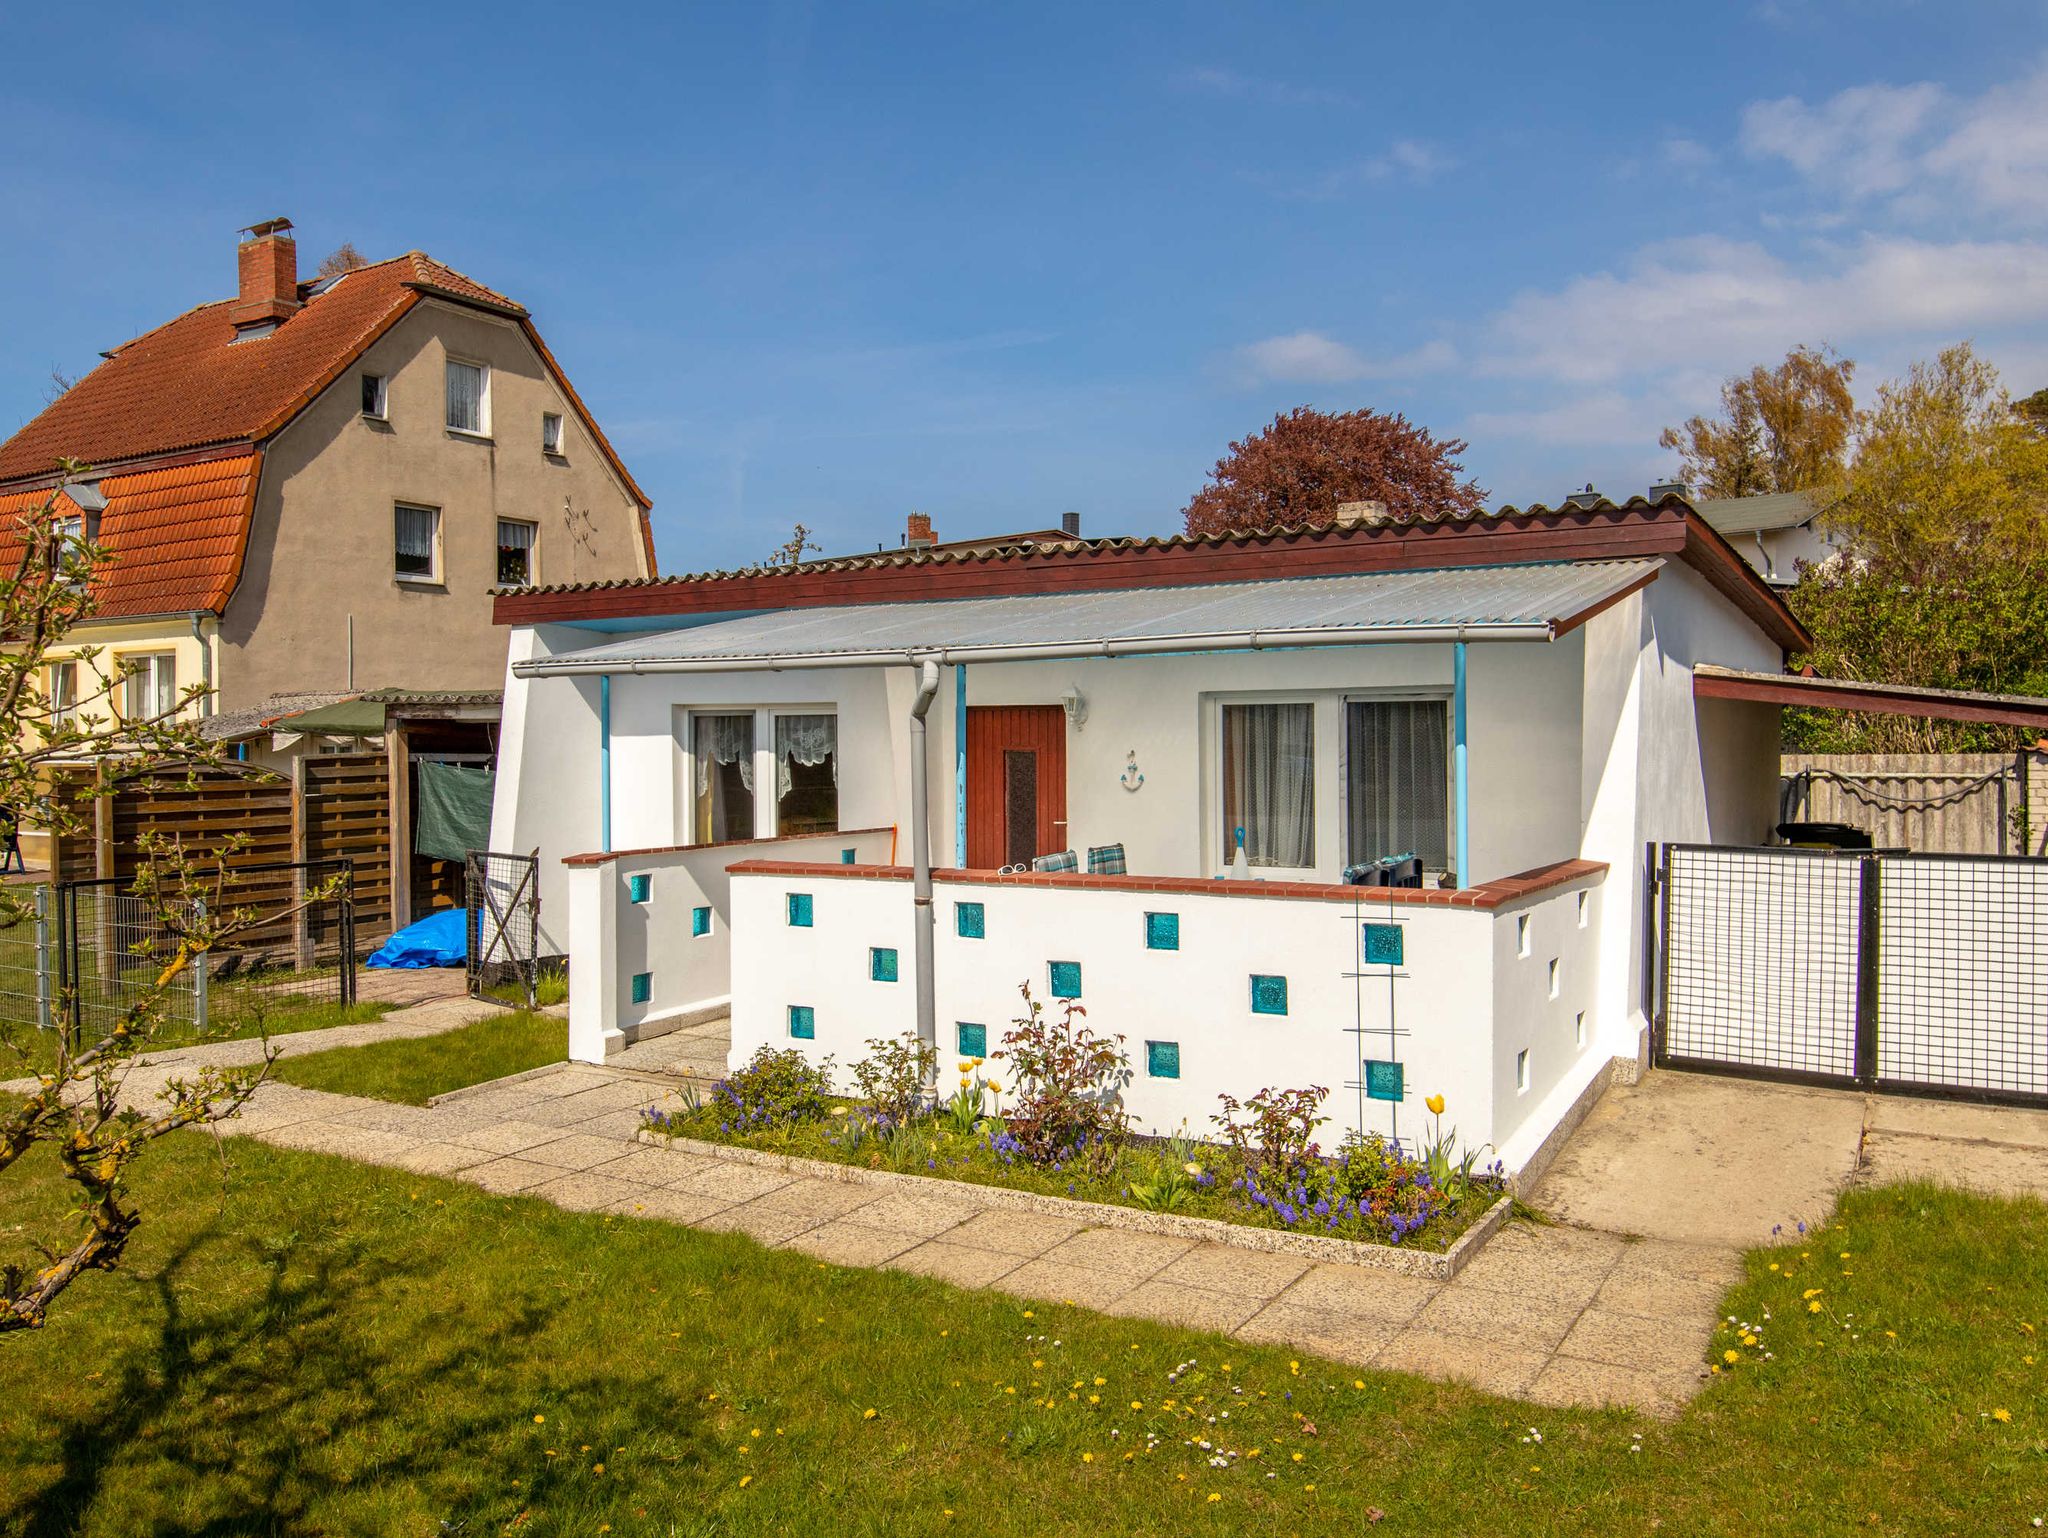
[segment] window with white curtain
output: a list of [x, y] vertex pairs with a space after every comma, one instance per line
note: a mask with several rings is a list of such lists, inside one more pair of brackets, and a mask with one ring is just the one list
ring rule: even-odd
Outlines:
[[529, 585], [536, 580], [535, 547], [537, 524], [521, 520], [499, 519], [497, 523], [497, 586], [512, 587]]
[[1249, 865], [1305, 871], [1315, 865], [1314, 774], [1314, 706], [1308, 702], [1224, 704], [1221, 708], [1223, 853], [1226, 862], [1233, 858], [1241, 833]]
[[127, 656], [120, 660], [130, 669], [123, 683], [123, 718], [130, 721], [145, 721], [167, 716], [178, 704], [174, 653], [165, 652]]
[[562, 451], [562, 416], [554, 413], [542, 413], [542, 447], [545, 455], [559, 455]]
[[1353, 700], [1345, 702], [1344, 729], [1347, 863], [1361, 863], [1410, 854], [1419, 856], [1425, 869], [1445, 870], [1449, 863], [1449, 706], [1445, 700]]
[[439, 563], [439, 510], [397, 503], [395, 510], [394, 543], [394, 573], [400, 581], [438, 581]]
[[485, 366], [450, 359], [446, 366], [446, 424], [449, 430], [481, 435], [489, 432], [488, 387], [488, 370]]
[[838, 801], [836, 735], [836, 717], [828, 714], [777, 714], [774, 719], [774, 749], [777, 779], [776, 830], [779, 836], [836, 831], [838, 827]]
[[753, 838], [755, 834], [755, 714], [751, 711], [739, 713], [702, 713], [692, 716], [692, 755], [694, 763], [693, 806], [693, 842], [700, 844]]
[[48, 701], [53, 725], [75, 724], [79, 715], [79, 665], [74, 661], [63, 661], [52, 664], [49, 669]]

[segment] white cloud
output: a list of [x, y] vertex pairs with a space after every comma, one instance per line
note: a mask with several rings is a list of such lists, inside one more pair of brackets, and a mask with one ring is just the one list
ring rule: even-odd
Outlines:
[[1710, 148], [1696, 140], [1684, 137], [1671, 137], [1662, 142], [1659, 150], [1660, 158], [1668, 168], [1682, 172], [1690, 172], [1704, 170], [1714, 165], [1717, 158]]
[[1384, 151], [1307, 176], [1293, 175], [1260, 178], [1279, 197], [1311, 201], [1326, 201], [1346, 196], [1360, 189], [1398, 179], [1419, 185], [1428, 183], [1456, 164], [1454, 158], [1442, 148], [1421, 140], [1403, 139], [1388, 146]]
[[2048, 321], [2048, 244], [2008, 241], [1930, 243], [1873, 235], [1854, 245], [1811, 249], [1800, 266], [1753, 243], [1704, 236], [1654, 245], [1638, 252], [1623, 271], [1584, 275], [1553, 291], [1530, 291], [1517, 296], [1486, 325], [1492, 343], [1479, 365], [1482, 372], [1597, 383], [1670, 366], [1732, 369], [1777, 356], [1796, 343], [1828, 341], [1846, 347], [1881, 338], [1954, 339], [1992, 328]]
[[1824, 193], [1852, 202], [1891, 198], [1897, 211], [1909, 217], [1939, 212], [1958, 204], [2024, 223], [2048, 222], [2048, 62], [2017, 81], [1993, 87], [1974, 99], [1956, 97], [1930, 81], [1901, 86], [1879, 83], [1851, 87], [1815, 105], [1795, 96], [1751, 104], [1743, 113], [1742, 147], [1755, 158], [1782, 160]]
[[1456, 362], [1456, 354], [1447, 342], [1433, 341], [1406, 353], [1375, 360], [1319, 332], [1301, 331], [1258, 341], [1238, 349], [1233, 355], [1238, 377], [1247, 384], [1297, 383], [1330, 384], [1373, 378], [1400, 377], [1443, 370]]

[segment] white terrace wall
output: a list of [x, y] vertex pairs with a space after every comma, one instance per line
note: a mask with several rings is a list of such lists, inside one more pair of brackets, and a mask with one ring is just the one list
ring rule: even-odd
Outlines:
[[[1022, 1010], [1021, 985], [1054, 1012], [1052, 963], [1075, 963], [1090, 1028], [1124, 1037], [1133, 1073], [1125, 1098], [1140, 1129], [1163, 1134], [1183, 1124], [1206, 1136], [1222, 1092], [1245, 1098], [1264, 1086], [1329, 1088], [1330, 1141], [1353, 1125], [1413, 1139], [1424, 1129], [1422, 1099], [1441, 1092], [1463, 1137], [1526, 1156], [1594, 1074], [1598, 872], [1569, 886], [1547, 888], [1519, 906], [1462, 909], [1417, 901], [1261, 895], [1254, 884], [1140, 892], [1085, 879], [942, 879], [937, 883], [935, 985], [944, 1088], [966, 1027], [979, 1026], [1000, 1081], [1002, 1036]], [[843, 1087], [870, 1042], [915, 1030], [910, 887], [904, 872], [804, 870], [733, 873], [733, 1063], [767, 1045], [833, 1059]], [[1358, 1101], [1360, 1042], [1365, 1056], [1404, 1064], [1405, 1102]], [[1399, 925], [1406, 957], [1395, 972], [1357, 962], [1361, 920]], [[1286, 979], [1285, 1015], [1253, 1008], [1254, 975]], [[1175, 916], [1177, 947], [1148, 945], [1148, 913]], [[961, 904], [980, 904], [980, 938], [962, 934]], [[1150, 1044], [1173, 1047], [1179, 1075], [1164, 1076]], [[894, 952], [894, 982], [877, 978], [876, 951]], [[791, 1009], [805, 1010], [811, 1038], [792, 1036]], [[791, 923], [791, 896], [807, 900], [809, 924]], [[1526, 917], [1529, 955], [1517, 953]], [[1526, 1051], [1527, 1088], [1515, 1077]]]
[[[623, 1045], [725, 1011], [731, 991], [731, 897], [727, 866], [743, 858], [887, 860], [893, 832], [883, 829], [633, 852], [580, 859], [567, 868], [572, 944], [569, 1056], [577, 1061], [600, 1062]], [[644, 998], [636, 998], [635, 978], [644, 978]]]

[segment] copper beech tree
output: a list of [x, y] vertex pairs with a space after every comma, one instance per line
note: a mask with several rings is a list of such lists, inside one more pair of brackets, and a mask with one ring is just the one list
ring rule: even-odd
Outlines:
[[1388, 518], [1401, 519], [1476, 513], [1483, 508], [1487, 492], [1462, 475], [1460, 457], [1470, 447], [1463, 439], [1439, 438], [1399, 414], [1362, 410], [1334, 414], [1301, 406], [1280, 414], [1261, 432], [1232, 443], [1183, 512], [1189, 535], [1332, 524], [1340, 504], [1361, 501], [1383, 502]]
[[[182, 1128], [212, 1123], [238, 1109], [262, 1080], [273, 1056], [266, 1041], [257, 1064], [173, 1076], [152, 1094], [130, 1079], [139, 1055], [164, 1028], [166, 991], [187, 975], [200, 955], [241, 931], [281, 915], [236, 906], [230, 878], [220, 873], [233, 846], [203, 851], [152, 841], [130, 892], [149, 919], [147, 939], [131, 945], [121, 963], [143, 975], [132, 999], [99, 1039], [86, 1043], [28, 1021], [0, 1017], [0, 1081], [24, 1077], [33, 1083], [25, 1097], [0, 1097], [0, 1210], [21, 1210], [4, 1192], [25, 1177], [20, 1162], [40, 1148], [54, 1156], [76, 1199], [49, 1234], [17, 1226], [0, 1255], [0, 1335], [40, 1326], [57, 1298], [85, 1272], [116, 1267], [141, 1216], [126, 1188], [130, 1168], [156, 1141]], [[183, 710], [203, 689], [190, 689], [170, 710], [122, 719], [113, 704], [128, 672], [96, 649], [68, 644], [69, 633], [94, 612], [93, 576], [110, 558], [77, 519], [64, 517], [59, 487], [0, 532], [0, 806], [21, 823], [73, 835], [93, 814], [92, 798], [106, 794], [112, 777], [70, 777], [61, 791], [56, 771], [64, 764], [114, 759], [132, 773], [188, 777], [220, 760], [219, 748], [201, 738]], [[35, 913], [31, 887], [0, 884], [0, 944], [25, 945]], [[52, 701], [45, 682], [58, 655], [75, 664], [76, 697]]]

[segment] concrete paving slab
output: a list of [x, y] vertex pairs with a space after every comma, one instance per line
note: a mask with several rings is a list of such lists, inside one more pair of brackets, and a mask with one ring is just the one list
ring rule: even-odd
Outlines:
[[1138, 1284], [1131, 1272], [1103, 1270], [1039, 1257], [1025, 1261], [993, 1283], [996, 1289], [1026, 1299], [1104, 1310]]
[[1835, 1195], [1858, 1167], [1865, 1097], [1724, 1077], [1659, 1071], [1630, 1086], [1613, 1086], [1595, 1107], [1532, 1195], [1531, 1205], [1577, 1226], [1626, 1234], [1745, 1247], [1768, 1241], [1773, 1225], [1822, 1221], [1833, 1208]]
[[503, 1157], [461, 1170], [458, 1178], [496, 1194], [514, 1194], [562, 1175], [561, 1167], [531, 1162], [517, 1158]]
[[1157, 1281], [1268, 1301], [1281, 1293], [1308, 1270], [1311, 1263], [1306, 1257], [1247, 1250], [1219, 1244], [1202, 1244], [1171, 1261], [1155, 1275]]
[[868, 1224], [900, 1231], [917, 1238], [931, 1238], [958, 1227], [985, 1209], [972, 1205], [967, 1198], [936, 1194], [930, 1195], [898, 1191], [886, 1194], [862, 1210], [862, 1221]]
[[1332, 1263], [1317, 1263], [1280, 1295], [1279, 1301], [1291, 1307], [1403, 1325], [1410, 1321], [1442, 1290], [1444, 1283], [1374, 1268]]
[[1156, 1276], [1142, 1282], [1107, 1306], [1105, 1311], [1117, 1315], [1155, 1319], [1186, 1328], [1228, 1333], [1235, 1331], [1260, 1311], [1265, 1300], [1242, 1292], [1226, 1292], [1180, 1284]]
[[1583, 1305], [1555, 1300], [1545, 1293], [1516, 1294], [1463, 1285], [1455, 1279], [1422, 1309], [1413, 1323], [1416, 1330], [1482, 1339], [1548, 1353], [1558, 1348], [1580, 1313]]
[[606, 1174], [650, 1185], [675, 1186], [701, 1175], [716, 1162], [705, 1157], [673, 1150], [633, 1145], [624, 1156], [606, 1167]]
[[481, 1163], [489, 1162], [498, 1156], [483, 1151], [448, 1142], [427, 1141], [418, 1143], [394, 1161], [394, 1167], [420, 1174], [448, 1176]]
[[779, 1245], [801, 1233], [820, 1225], [820, 1216], [799, 1210], [765, 1208], [757, 1202], [750, 1201], [728, 1207], [698, 1221], [696, 1226], [712, 1230], [742, 1233], [769, 1247]]
[[1695, 1314], [1686, 1325], [1671, 1316], [1653, 1318], [1591, 1307], [1580, 1315], [1556, 1350], [1558, 1355], [1651, 1373], [1682, 1372], [1699, 1367], [1712, 1331], [1712, 1314]]
[[786, 1240], [781, 1247], [800, 1251], [825, 1262], [848, 1267], [876, 1267], [922, 1242], [908, 1235], [849, 1221], [830, 1221]]
[[1430, 1378], [1466, 1383], [1483, 1391], [1511, 1397], [1522, 1396], [1550, 1361], [1548, 1351], [1505, 1345], [1496, 1340], [1427, 1329], [1410, 1329], [1401, 1333], [1374, 1357], [1371, 1365], [1377, 1369], [1406, 1372]]
[[632, 1146], [619, 1140], [580, 1133], [574, 1134], [531, 1146], [521, 1151], [521, 1157], [531, 1161], [555, 1165], [565, 1169], [586, 1170], [621, 1159]]
[[758, 1208], [812, 1214], [819, 1223], [856, 1214], [862, 1209], [873, 1205], [882, 1195], [873, 1187], [805, 1177], [791, 1180], [789, 1184], [756, 1198], [752, 1205]]
[[1349, 1314], [1294, 1305], [1284, 1297], [1268, 1304], [1237, 1329], [1237, 1337], [1253, 1343], [1282, 1345], [1352, 1364], [1365, 1365], [1397, 1337], [1403, 1326], [1382, 1317]]
[[968, 1288], [983, 1288], [1019, 1266], [1020, 1258], [1015, 1254], [950, 1243], [940, 1240], [927, 1240], [885, 1262], [888, 1268], [901, 1270]]
[[1973, 1140], [2048, 1150], [2048, 1111], [2006, 1106], [1992, 1106], [1897, 1095], [1868, 1096], [1865, 1125], [1871, 1133], [1906, 1134], [1953, 1140]]
[[619, 1214], [694, 1226], [731, 1205], [714, 1197], [667, 1188], [649, 1187], [635, 1192], [614, 1204], [609, 1210]]
[[948, 1234], [949, 1241], [1031, 1257], [1040, 1255], [1084, 1228], [1082, 1223], [1040, 1214], [1004, 1209], [988, 1209], [969, 1219]]
[[489, 1124], [480, 1128], [460, 1128], [445, 1134], [445, 1140], [503, 1155], [515, 1154], [527, 1148], [559, 1140], [564, 1136], [562, 1129], [523, 1121], [510, 1120]]
[[1926, 1180], [1994, 1195], [2048, 1197], [2048, 1148], [1989, 1142], [1952, 1142], [1924, 1136], [1873, 1133], [1866, 1139], [1861, 1179], [1867, 1182]]
[[1121, 1230], [1088, 1229], [1061, 1243], [1041, 1257], [1051, 1262], [1097, 1270], [1123, 1272], [1136, 1280], [1147, 1279], [1195, 1247], [1193, 1241]]
[[728, 1205], [752, 1200], [789, 1183], [793, 1177], [761, 1167], [712, 1159], [707, 1161], [704, 1168], [677, 1181], [676, 1188], [698, 1195], [712, 1197]]
[[536, 1196], [568, 1210], [595, 1211], [608, 1209], [644, 1189], [609, 1177], [600, 1172], [572, 1171], [526, 1189], [525, 1194]]
[[1582, 1308], [1592, 1301], [1614, 1266], [1624, 1242], [1612, 1235], [1524, 1223], [1510, 1223], [1492, 1238], [1483, 1250], [1458, 1273], [1455, 1285], [1545, 1297], [1558, 1305]]
[[1670, 1373], [1654, 1373], [1559, 1356], [1552, 1358], [1522, 1394], [1535, 1403], [1554, 1406], [1611, 1407], [1629, 1408], [1664, 1419], [1675, 1416], [1700, 1385], [1702, 1375], [1697, 1367]]

